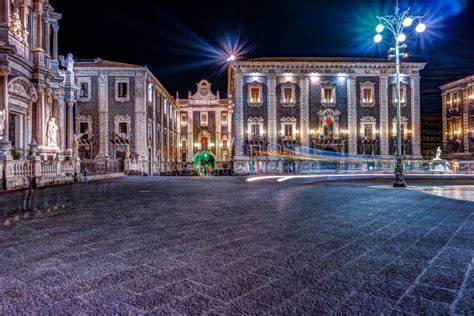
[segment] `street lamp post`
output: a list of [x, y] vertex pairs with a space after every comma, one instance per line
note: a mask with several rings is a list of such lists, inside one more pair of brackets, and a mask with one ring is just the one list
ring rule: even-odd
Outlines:
[[395, 47], [390, 49], [390, 53], [389, 58], [395, 58], [396, 78], [396, 89], [397, 123], [396, 125], [397, 133], [396, 159], [394, 187], [406, 187], [406, 183], [404, 177], [404, 171], [402, 151], [401, 126], [401, 117], [400, 66], [400, 56], [407, 57], [407, 53], [401, 54], [400, 51], [406, 48], [407, 44], [401, 44], [406, 40], [406, 36], [403, 31], [412, 25], [414, 21], [418, 21], [416, 28], [416, 32], [421, 33], [425, 31], [426, 25], [422, 22], [423, 16], [410, 16], [410, 7], [405, 11], [401, 12], [397, 0], [394, 15], [389, 15], [381, 17], [378, 17], [379, 23], [376, 28], [377, 33], [374, 38], [375, 43], [381, 42], [383, 38], [381, 34], [387, 28], [395, 38]]

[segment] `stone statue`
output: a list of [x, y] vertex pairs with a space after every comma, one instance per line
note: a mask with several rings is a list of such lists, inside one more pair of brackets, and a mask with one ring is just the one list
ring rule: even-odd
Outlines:
[[57, 139], [58, 126], [57, 125], [55, 121], [57, 120], [53, 117], [51, 117], [48, 123], [47, 134], [47, 142], [48, 146], [58, 146]]
[[437, 149], [436, 156], [435, 160], [441, 160], [441, 156], [442, 152], [441, 147], [438, 147]]
[[441, 158], [442, 151], [440, 146], [439, 148], [438, 146], [436, 153], [436, 157], [432, 160], [430, 164], [429, 169], [432, 173], [450, 174], [454, 173], [453, 172], [451, 168], [451, 164], [446, 160]]
[[73, 54], [69, 53], [66, 58], [65, 62], [67, 71], [69, 73], [73, 73], [74, 71], [74, 58]]
[[0, 113], [0, 140], [3, 139], [4, 132], [5, 126], [5, 117], [6, 115], [5, 110], [1, 110]]

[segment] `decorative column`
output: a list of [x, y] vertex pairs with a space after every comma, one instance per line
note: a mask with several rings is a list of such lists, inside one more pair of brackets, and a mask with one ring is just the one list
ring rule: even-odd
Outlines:
[[188, 109], [187, 114], [187, 135], [188, 155], [187, 159], [189, 162], [193, 162], [194, 152], [194, 141], [193, 128], [194, 130], [193, 123], [193, 111]]
[[222, 159], [222, 154], [221, 156], [222, 150], [222, 143], [221, 145], [222, 139], [222, 122], [221, 120], [222, 114], [221, 110], [217, 110], [216, 112], [215, 110], [216, 122], [216, 136], [215, 145], [214, 147], [217, 160], [217, 161], [221, 161]]
[[51, 27], [46, 17], [44, 20], [43, 26], [44, 24], [44, 48], [47, 55], [50, 56], [51, 54], [50, 34]]
[[67, 127], [67, 114], [66, 112], [64, 99], [62, 97], [57, 100], [58, 114], [59, 125], [60, 135], [59, 146], [60, 144], [60, 151], [65, 152], [67, 148], [66, 147], [67, 142], [66, 140], [68, 132]]
[[0, 68], [1, 91], [1, 95], [0, 112], [0, 124], [2, 128], [0, 130], [0, 160], [8, 160], [12, 159], [10, 152], [11, 146], [9, 139], [9, 108], [8, 101], [9, 103], [8, 90], [8, 80], [9, 70], [6, 68]]
[[301, 144], [305, 147], [309, 147], [310, 143], [309, 120], [309, 84], [310, 80], [308, 76], [303, 76], [305, 77], [300, 78], [300, 88], [301, 94], [300, 98], [301, 106], [300, 114]]
[[380, 113], [380, 155], [389, 155], [389, 138], [390, 140], [389, 122], [388, 105], [389, 107], [388, 94], [388, 76], [379, 76], [379, 91]]
[[273, 73], [267, 75], [268, 85], [268, 105], [267, 107], [268, 111], [267, 115], [268, 133], [269, 150], [272, 156], [274, 155], [277, 148], [278, 140], [278, 132], [277, 115], [276, 92], [276, 75]]
[[412, 106], [411, 110], [412, 128], [412, 150], [413, 156], [417, 157], [421, 157], [421, 128], [420, 105], [420, 76], [411, 77], [412, 96], [411, 101]]
[[35, 113], [36, 117], [35, 122], [35, 139], [39, 147], [46, 145], [45, 140], [45, 127], [46, 123], [45, 110], [45, 91], [46, 87], [43, 85], [39, 85], [37, 90], [38, 98], [35, 106], [36, 110]]
[[143, 160], [146, 156], [146, 126], [147, 128], [146, 110], [145, 75], [144, 73], [137, 73], [135, 80], [135, 125], [133, 129], [135, 133], [133, 133], [136, 152]]
[[149, 157], [153, 159], [153, 168], [152, 172], [153, 174], [157, 171], [156, 168], [156, 163], [157, 159], [156, 154], [157, 148], [156, 140], [157, 142], [157, 131], [156, 127], [157, 125], [156, 110], [157, 96], [155, 88], [153, 84], [152, 93], [152, 117], [153, 131], [152, 140], [153, 138], [152, 147], [152, 157]]
[[99, 129], [98, 137], [99, 145], [99, 152], [96, 158], [100, 158], [104, 159], [108, 158], [108, 137], [109, 133], [108, 124], [108, 77], [106, 73], [100, 73], [98, 80], [99, 82], [98, 87], [99, 115], [98, 119]]
[[66, 125], [66, 133], [62, 133], [61, 136], [61, 146], [63, 146], [62, 142], [64, 141], [64, 136], [63, 138], [62, 134], [66, 134], [67, 135], [66, 142], [66, 151], [68, 155], [72, 156], [74, 151], [74, 102], [68, 101], [67, 104], [67, 112]]
[[235, 157], [242, 157], [244, 154], [244, 138], [245, 134], [244, 129], [244, 115], [243, 111], [244, 107], [243, 93], [244, 77], [243, 73], [239, 72], [235, 72], [235, 113], [234, 117], [235, 127]]
[[467, 87], [464, 87], [462, 91], [461, 101], [463, 106], [463, 123], [462, 127], [463, 139], [464, 152], [469, 154], [469, 140], [470, 142], [469, 136], [470, 132], [469, 125], [469, 118], [470, 112], [469, 110], [470, 106], [469, 101], [469, 97], [467, 94]]
[[160, 155], [161, 159], [160, 164], [161, 171], [165, 171], [164, 168], [165, 164], [164, 163], [165, 156], [164, 158], [164, 101], [163, 96], [160, 91], [160, 114], [161, 112], [160, 121]]
[[357, 111], [357, 104], [356, 99], [357, 101], [356, 90], [356, 78], [353, 76], [349, 76], [347, 79], [348, 106], [348, 150], [349, 154], [358, 154], [358, 132]]
[[58, 36], [59, 26], [57, 22], [52, 25], [53, 33], [53, 53], [52, 57], [54, 60], [58, 60]]
[[448, 138], [447, 119], [447, 114], [446, 116], [447, 111], [446, 106], [447, 98], [446, 93], [443, 93], [442, 96], [442, 132], [443, 150], [446, 151], [447, 151]]
[[1, 11], [2, 17], [2, 21], [0, 21], [0, 25], [3, 27], [4, 27], [8, 28], [9, 24], [9, 8], [10, 0], [0, 0], [1, 2], [1, 7], [2, 13]]
[[42, 18], [43, 12], [43, 6], [41, 1], [37, 1], [35, 10], [36, 16], [36, 48], [42, 48], [43, 46], [43, 16]]

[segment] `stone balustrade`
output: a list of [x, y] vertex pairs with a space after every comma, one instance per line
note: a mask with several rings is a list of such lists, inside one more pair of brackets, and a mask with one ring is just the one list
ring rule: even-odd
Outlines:
[[80, 176], [80, 162], [67, 160], [63, 161], [20, 160], [6, 160], [4, 161], [0, 161], [0, 174], [2, 179], [1, 183], [4, 190], [10, 190], [26, 188], [33, 186], [43, 186], [76, 182]]
[[148, 163], [146, 161], [142, 161], [134, 160], [127, 159], [126, 161], [125, 159], [125, 173], [131, 175], [143, 175], [148, 173], [147, 167]]

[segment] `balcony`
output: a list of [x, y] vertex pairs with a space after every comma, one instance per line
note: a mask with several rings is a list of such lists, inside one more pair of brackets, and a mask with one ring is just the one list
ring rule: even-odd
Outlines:
[[331, 139], [317, 138], [313, 137], [311, 140], [311, 147], [316, 149], [343, 153], [348, 151], [347, 150], [347, 141], [344, 139]]
[[287, 146], [296, 145], [301, 145], [300, 138], [298, 135], [293, 135], [295, 136], [279, 136], [278, 143], [284, 147]]
[[266, 136], [262, 135], [251, 135], [247, 134], [245, 137], [245, 141], [248, 143], [266, 143], [267, 139]]
[[370, 156], [377, 155], [379, 151], [379, 142], [376, 138], [361, 137], [359, 140], [359, 144], [360, 150], [363, 155], [368, 155]]

